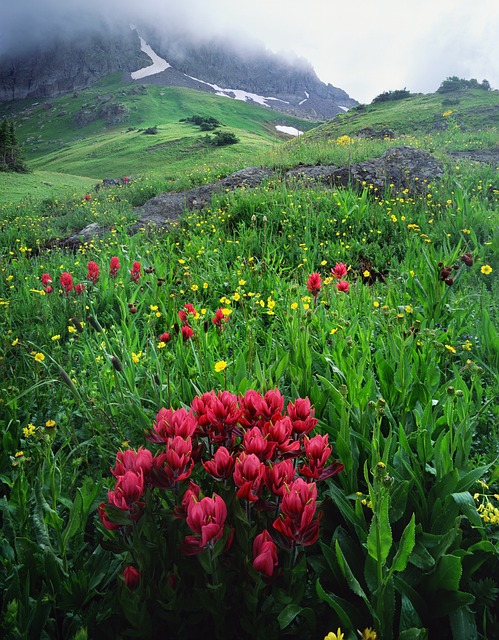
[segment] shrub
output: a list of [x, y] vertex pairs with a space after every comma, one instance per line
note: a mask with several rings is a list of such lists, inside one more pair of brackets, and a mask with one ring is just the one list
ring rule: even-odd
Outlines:
[[236, 135], [232, 132], [225, 132], [217, 131], [210, 139], [210, 144], [217, 146], [223, 146], [228, 145], [235, 144], [239, 142], [239, 140]]
[[484, 79], [481, 84], [475, 79], [468, 80], [455, 76], [451, 76], [442, 82], [440, 86], [437, 90], [437, 93], [447, 93], [467, 89], [481, 89], [487, 91], [491, 89], [490, 83]]
[[373, 99], [372, 104], [374, 104], [383, 102], [399, 100], [411, 97], [411, 93], [405, 88], [401, 90], [387, 91], [380, 94]]

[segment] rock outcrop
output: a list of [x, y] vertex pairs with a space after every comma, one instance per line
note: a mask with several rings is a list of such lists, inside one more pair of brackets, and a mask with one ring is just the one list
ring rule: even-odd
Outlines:
[[[287, 171], [283, 177], [287, 181], [302, 186], [314, 186], [321, 185], [327, 189], [345, 186], [357, 186], [362, 189], [367, 185], [373, 185], [373, 189], [383, 190], [391, 185], [393, 192], [405, 192], [412, 195], [424, 193], [428, 184], [441, 178], [444, 172], [440, 163], [430, 154], [424, 151], [405, 146], [390, 148], [379, 158], [345, 167], [324, 166], [302, 167]], [[256, 188], [265, 181], [277, 175], [273, 170], [259, 167], [249, 167], [236, 172], [221, 180], [182, 192], [170, 192], [157, 195], [136, 210], [138, 219], [129, 232], [137, 233], [149, 230], [165, 230], [172, 224], [178, 222], [182, 214], [190, 210], [200, 210], [210, 205], [212, 197], [216, 194], [222, 194], [242, 187], [249, 188]], [[76, 247], [104, 233], [108, 230], [93, 223], [75, 235], [61, 242], [61, 246]]]
[[392, 189], [396, 192], [407, 190], [412, 196], [426, 191], [428, 183], [440, 178], [444, 172], [442, 166], [430, 153], [407, 146], [398, 146], [388, 149], [381, 157], [364, 162], [338, 168], [333, 166], [325, 167], [303, 167], [287, 172], [286, 177], [305, 182], [309, 181], [320, 182], [331, 187], [354, 185], [372, 185], [373, 188], [381, 191], [393, 184]]
[[96, 35], [89, 33], [73, 39], [60, 37], [49, 46], [38, 43], [35, 48], [15, 55], [5, 54], [0, 60], [0, 102], [18, 99], [53, 97], [89, 86], [104, 76], [120, 71], [129, 72], [149, 64], [150, 60], [141, 50], [139, 38], [136, 32], [128, 29], [117, 35], [113, 32]]

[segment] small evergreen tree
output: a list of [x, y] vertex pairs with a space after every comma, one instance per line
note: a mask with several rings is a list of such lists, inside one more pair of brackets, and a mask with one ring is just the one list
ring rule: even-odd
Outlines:
[[7, 119], [4, 119], [0, 125], [0, 171], [8, 171], [7, 160], [7, 142], [8, 126]]
[[13, 122], [8, 123], [5, 117], [0, 126], [0, 171], [24, 173], [28, 171], [27, 167], [21, 156], [21, 153], [17, 139]]

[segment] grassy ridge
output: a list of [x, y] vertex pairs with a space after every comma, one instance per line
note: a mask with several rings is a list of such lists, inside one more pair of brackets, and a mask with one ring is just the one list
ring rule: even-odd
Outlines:
[[[251, 163], [258, 151], [271, 147], [286, 137], [274, 128], [278, 124], [292, 126], [305, 131], [313, 126], [311, 122], [283, 115], [264, 107], [192, 90], [177, 88], [122, 84], [120, 75], [114, 75], [83, 91], [48, 102], [36, 103], [25, 101], [0, 105], [0, 114], [14, 115], [17, 135], [30, 168], [35, 171], [47, 171], [91, 177], [97, 179], [127, 175], [138, 176], [162, 174], [171, 177], [205, 164], [240, 167]], [[196, 127], [179, 120], [196, 114], [209, 115], [218, 119], [223, 125], [222, 130], [231, 130], [240, 140], [239, 144], [226, 148], [214, 148], [203, 140], [204, 134]], [[126, 118], [119, 125], [106, 124], [106, 118], [101, 111], [117, 103], [127, 110]], [[145, 135], [142, 130], [155, 126], [159, 127], [156, 135]], [[6, 178], [0, 175], [0, 193], [7, 190]], [[31, 185], [27, 180], [27, 193]]]
[[358, 106], [328, 122], [314, 131], [314, 134], [331, 135], [352, 135], [364, 128], [369, 127], [376, 129], [389, 128], [397, 134], [428, 134], [447, 129], [448, 120], [443, 114], [450, 111], [454, 121], [471, 134], [484, 129], [493, 129], [499, 127], [499, 91], [467, 90], [450, 94], [416, 94], [405, 99]]

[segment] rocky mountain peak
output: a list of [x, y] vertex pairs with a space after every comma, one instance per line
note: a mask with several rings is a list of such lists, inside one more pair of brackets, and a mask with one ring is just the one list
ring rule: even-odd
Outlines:
[[[0, 101], [24, 98], [52, 97], [88, 86], [104, 76], [119, 71], [123, 71], [123, 78], [131, 83], [183, 86], [258, 103], [281, 112], [317, 120], [327, 119], [358, 104], [342, 90], [320, 81], [310, 63], [295, 56], [287, 57], [270, 52], [262, 44], [251, 42], [242, 47], [229, 39], [207, 37], [194, 39], [188, 33], [159, 31], [146, 27], [122, 27], [96, 33], [88, 32], [77, 38], [57, 37], [48, 44], [38, 42], [34, 50], [0, 55]], [[137, 73], [155, 63], [154, 72]]]

